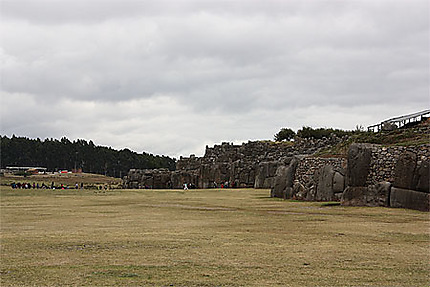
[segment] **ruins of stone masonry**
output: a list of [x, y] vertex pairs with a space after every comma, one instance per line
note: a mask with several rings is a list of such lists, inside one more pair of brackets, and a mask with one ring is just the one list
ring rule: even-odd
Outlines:
[[[144, 170], [130, 170], [123, 182], [124, 188], [183, 188], [185, 183], [190, 188], [218, 188], [222, 187], [259, 188], [271, 189], [271, 197], [312, 201], [338, 201], [345, 206], [380, 206], [409, 208], [429, 212], [430, 206], [429, 175], [430, 143], [406, 146], [391, 145], [387, 146], [372, 144], [351, 144], [347, 156], [330, 158], [315, 156], [319, 152], [348, 140], [348, 137], [340, 138], [333, 136], [319, 140], [298, 138], [293, 142], [250, 141], [241, 145], [226, 143], [207, 148], [203, 157], [190, 156], [186, 158], [182, 157], [177, 163], [175, 172], [166, 169]], [[430, 125], [428, 124], [409, 132], [423, 135], [430, 134]]]
[[182, 188], [185, 183], [197, 188], [211, 188], [224, 186], [229, 187], [254, 188], [272, 188], [277, 168], [288, 163], [295, 157], [305, 157], [326, 148], [337, 144], [344, 139], [334, 136], [320, 140], [310, 139], [298, 139], [294, 142], [250, 141], [241, 145], [226, 143], [212, 147], [206, 147], [204, 157], [197, 157], [193, 155], [189, 157], [182, 157], [178, 160], [175, 171], [170, 171], [166, 169], [142, 170], [132, 169], [124, 179], [124, 188]]
[[[271, 196], [280, 198], [322, 201], [340, 201], [343, 206], [378, 206], [406, 208], [426, 211], [430, 210], [429, 170], [430, 154], [430, 141], [424, 144], [403, 146], [399, 145], [392, 145], [388, 146], [364, 143], [355, 143], [350, 145], [346, 158], [323, 158], [312, 155], [293, 158], [289, 163], [279, 164], [271, 191]], [[427, 124], [421, 127], [409, 130], [409, 134], [430, 135], [430, 126], [427, 119]]]

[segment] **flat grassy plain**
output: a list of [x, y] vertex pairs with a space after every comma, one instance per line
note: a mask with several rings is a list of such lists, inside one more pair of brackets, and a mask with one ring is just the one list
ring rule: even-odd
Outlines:
[[429, 265], [430, 245], [429, 214], [412, 210], [379, 208], [344, 207], [329, 204], [287, 201], [270, 198], [268, 190], [243, 189], [181, 190], [117, 190], [102, 192], [87, 190], [15, 190], [2, 186], [1, 191], [1, 286], [302, 286], [428, 286], [430, 269]]

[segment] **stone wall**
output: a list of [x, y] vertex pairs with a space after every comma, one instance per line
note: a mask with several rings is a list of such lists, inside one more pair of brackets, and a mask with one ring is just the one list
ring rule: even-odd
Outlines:
[[306, 157], [301, 160], [298, 165], [295, 174], [295, 179], [301, 184], [306, 187], [311, 188], [312, 186], [316, 186], [318, 182], [316, 177], [318, 176], [318, 171], [327, 165], [332, 167], [342, 175], [345, 176], [346, 166], [346, 158], [327, 158], [315, 157], [309, 156], [311, 157]]
[[293, 161], [278, 166], [271, 190], [271, 196], [287, 199], [297, 199], [315, 201], [341, 201], [342, 205], [365, 206], [385, 206], [409, 208], [426, 211], [430, 209], [429, 171], [430, 153], [430, 144], [409, 147], [397, 146], [384, 147], [380, 145], [366, 144], [352, 144], [349, 149], [347, 159], [341, 158], [321, 158], [310, 156], [295, 157]]
[[[256, 172], [254, 184], [254, 188], [270, 188], [273, 186], [277, 168], [281, 165], [286, 164], [282, 161], [278, 160], [279, 161], [268, 161], [260, 162], [256, 167]], [[290, 158], [285, 158], [284, 161], [289, 159]]]
[[130, 170], [129, 174], [125, 177], [123, 184], [125, 188], [142, 188], [146, 187], [155, 188], [182, 188], [184, 183], [191, 183], [199, 188], [206, 188], [219, 187], [222, 185], [229, 187], [244, 187], [269, 188], [273, 185], [276, 171], [278, 167], [290, 161], [293, 156], [304, 155], [308, 155], [319, 151], [343, 140], [334, 136], [329, 138], [325, 138], [321, 140], [307, 139], [298, 139], [294, 142], [250, 141], [241, 145], [237, 145], [226, 143], [212, 147], [206, 147], [205, 153], [203, 157], [197, 157], [193, 155], [189, 157], [181, 157], [178, 161], [176, 167], [176, 171], [170, 173], [170, 178], [167, 171], [156, 170], [152, 171]]
[[371, 150], [371, 159], [369, 172], [368, 176], [366, 180], [366, 185], [373, 185], [383, 181], [394, 182], [394, 173], [396, 164], [398, 161], [399, 157], [407, 152], [411, 152], [416, 155], [418, 161], [429, 161], [430, 157], [430, 144], [424, 144], [426, 145], [408, 147], [398, 146], [385, 147], [378, 145], [368, 145]]
[[339, 200], [344, 189], [345, 181], [346, 159], [342, 158], [325, 158], [309, 156], [299, 156], [287, 165], [280, 165], [277, 170], [275, 179], [271, 191], [271, 196], [289, 199], [296, 199], [312, 201], [316, 200], [321, 201], [328, 201]]
[[311, 155], [344, 139], [333, 138], [321, 140], [298, 140], [294, 143], [250, 142], [239, 145], [224, 143], [211, 148], [207, 147], [203, 157], [182, 157], [177, 163], [177, 171], [169, 171], [165, 169], [149, 170], [131, 170], [124, 180], [124, 188], [182, 188], [185, 182], [189, 187], [205, 188], [224, 187], [242, 187], [271, 188], [271, 196], [275, 197], [307, 200], [327, 201], [340, 200], [342, 205], [387, 206], [411, 208], [421, 210], [429, 210], [429, 202], [430, 198], [429, 183], [430, 144], [409, 147], [397, 146], [386, 147], [372, 144], [351, 144], [346, 158], [319, 158]]
[[186, 184], [193, 186], [197, 186], [199, 179], [199, 175], [192, 171], [188, 172], [183, 170], [179, 171], [170, 171], [167, 169], [147, 169], [143, 170], [135, 169], [131, 169], [128, 174], [123, 180], [123, 187], [133, 189], [160, 189], [181, 188], [185, 182]]
[[362, 206], [384, 206], [410, 208], [425, 211], [430, 211], [429, 169], [430, 155], [430, 144], [426, 144], [418, 146], [403, 147], [399, 146], [385, 147], [377, 145], [363, 144], [352, 144], [348, 152], [347, 186], [342, 195], [341, 201], [342, 205]]

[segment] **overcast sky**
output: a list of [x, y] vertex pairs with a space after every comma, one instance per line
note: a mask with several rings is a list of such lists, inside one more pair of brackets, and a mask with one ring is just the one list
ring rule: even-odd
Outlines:
[[202, 155], [206, 145], [212, 146], [225, 141], [237, 143], [260, 139], [271, 139], [283, 126], [298, 130], [303, 126], [353, 129], [360, 125], [366, 127], [392, 117], [429, 109], [429, 1], [404, 0], [398, 1], [357, 0], [353, 1], [269, 0], [254, 1], [176, 0], [133, 1], [127, 0], [1, 0], [0, 50], [1, 72], [1, 134], [42, 138], [92, 139], [95, 144], [177, 157], [191, 154]]

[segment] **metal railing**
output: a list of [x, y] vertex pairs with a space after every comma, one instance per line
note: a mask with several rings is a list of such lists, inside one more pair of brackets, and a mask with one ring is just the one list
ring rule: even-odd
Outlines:
[[430, 116], [430, 109], [428, 109], [423, 111], [407, 115], [391, 118], [381, 122], [381, 123], [367, 127], [368, 132], [369, 131], [378, 132], [382, 130], [391, 130], [394, 128], [400, 128], [410, 123], [422, 121], [425, 117], [426, 118]]

